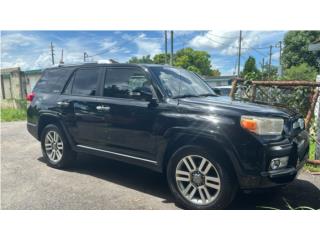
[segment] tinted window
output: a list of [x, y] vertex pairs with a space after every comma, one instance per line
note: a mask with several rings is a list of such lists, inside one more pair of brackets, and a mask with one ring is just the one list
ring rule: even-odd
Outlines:
[[69, 78], [74, 70], [73, 68], [63, 68], [59, 69], [49, 69], [45, 70], [40, 79], [35, 86], [33, 91], [35, 92], [56, 93], [60, 93]]
[[85, 69], [80, 69], [75, 73], [75, 77], [73, 81], [72, 94], [77, 95], [84, 95], [91, 96], [95, 95], [97, 89], [98, 75], [98, 69], [96, 68], [89, 68]]
[[111, 68], [107, 70], [107, 78], [105, 82], [104, 91], [104, 96], [122, 98], [126, 98], [143, 99], [143, 94], [152, 94], [151, 89], [151, 84], [144, 74], [140, 69], [130, 68]]
[[183, 69], [179, 69], [170, 67], [151, 67], [152, 72], [157, 76], [161, 83], [163, 87], [166, 91], [170, 97], [177, 97], [185, 95], [194, 95], [211, 94], [215, 94], [211, 89], [200, 77], [193, 73]]

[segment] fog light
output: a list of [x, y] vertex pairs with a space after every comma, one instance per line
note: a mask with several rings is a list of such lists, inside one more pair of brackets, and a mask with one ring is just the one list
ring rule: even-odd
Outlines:
[[270, 165], [270, 169], [274, 170], [285, 167], [287, 166], [289, 157], [287, 156], [283, 157], [281, 157], [272, 159]]

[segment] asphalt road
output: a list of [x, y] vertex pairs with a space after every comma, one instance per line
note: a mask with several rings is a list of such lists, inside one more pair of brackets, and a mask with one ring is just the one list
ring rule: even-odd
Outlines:
[[[180, 209], [174, 203], [164, 177], [160, 174], [141, 168], [101, 158], [81, 154], [72, 168], [67, 170], [59, 170], [48, 167], [43, 161], [39, 142], [27, 133], [25, 122], [1, 123], [1, 209], [8, 209]], [[298, 179], [276, 194], [268, 192], [252, 193], [239, 193], [229, 209], [261, 209], [260, 206], [267, 206], [282, 209], [287, 209], [284, 199], [293, 207], [302, 206], [308, 206], [316, 209], [320, 209], [320, 176], [311, 175], [303, 171]]]

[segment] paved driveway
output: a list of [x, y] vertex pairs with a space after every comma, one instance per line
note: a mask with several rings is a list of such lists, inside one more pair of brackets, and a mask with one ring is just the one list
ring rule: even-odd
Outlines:
[[[43, 161], [39, 142], [26, 132], [26, 122], [14, 122], [10, 123], [2, 123], [1, 132], [2, 141], [1, 146], [1, 209], [180, 209], [174, 203], [164, 177], [160, 174], [141, 168], [87, 155], [80, 155], [75, 165], [70, 170], [59, 170], [48, 167]], [[255, 209], [261, 206], [270, 206], [285, 209], [284, 198], [293, 206], [308, 206], [318, 209], [320, 208], [320, 176], [314, 176], [307, 173], [302, 173], [297, 180], [277, 194], [262, 193], [248, 194], [238, 194], [230, 209]]]

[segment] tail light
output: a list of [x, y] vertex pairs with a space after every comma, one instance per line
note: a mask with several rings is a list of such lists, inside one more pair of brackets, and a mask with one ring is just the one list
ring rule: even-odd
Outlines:
[[32, 102], [33, 98], [35, 97], [35, 93], [32, 92], [32, 93], [27, 94], [26, 100], [30, 102]]

